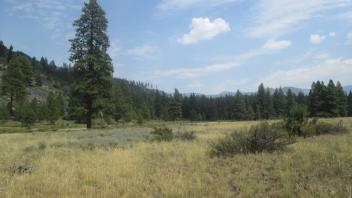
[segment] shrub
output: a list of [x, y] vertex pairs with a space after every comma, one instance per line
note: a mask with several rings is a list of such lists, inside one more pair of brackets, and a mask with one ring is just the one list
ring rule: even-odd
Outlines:
[[243, 153], [243, 154], [263, 152], [265, 151], [272, 152], [276, 150], [280, 150], [286, 147], [291, 142], [289, 139], [288, 133], [283, 129], [277, 125], [271, 125], [266, 122], [264, 122], [256, 126], [252, 127], [247, 131], [236, 131], [228, 135], [224, 138], [212, 143], [211, 146], [211, 155], [216, 156], [229, 156]]
[[320, 122], [316, 124], [315, 129], [315, 131], [316, 135], [329, 134], [337, 134], [346, 133], [348, 131], [347, 128], [344, 127], [343, 121], [340, 121], [340, 122], [336, 124], [332, 124], [324, 122]]
[[296, 135], [300, 136], [304, 135], [303, 132], [303, 127], [307, 124], [308, 120], [308, 112], [305, 106], [303, 105], [295, 105], [290, 111], [285, 121], [285, 126], [290, 135]]
[[194, 131], [186, 131], [184, 132], [180, 132], [176, 134], [176, 138], [187, 141], [192, 141], [196, 139], [196, 135]]
[[152, 130], [151, 134], [153, 137], [152, 136], [152, 140], [157, 141], [172, 141], [174, 137], [174, 135], [172, 129], [165, 127], [155, 127], [153, 131]]
[[19, 105], [16, 114], [17, 119], [21, 122], [23, 126], [25, 126], [29, 128], [34, 125], [34, 124], [36, 120], [36, 115], [34, 111], [29, 103], [26, 102]]

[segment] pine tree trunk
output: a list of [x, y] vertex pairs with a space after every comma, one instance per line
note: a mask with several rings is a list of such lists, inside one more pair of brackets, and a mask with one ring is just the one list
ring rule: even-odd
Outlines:
[[13, 116], [14, 116], [13, 105], [13, 94], [11, 94], [10, 99], [10, 115]]

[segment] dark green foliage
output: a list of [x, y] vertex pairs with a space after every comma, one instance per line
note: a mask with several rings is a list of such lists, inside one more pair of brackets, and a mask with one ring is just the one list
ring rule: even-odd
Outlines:
[[288, 89], [286, 97], [286, 102], [287, 100], [286, 107], [286, 115], [290, 114], [294, 106], [296, 105], [295, 96], [291, 89]]
[[9, 99], [9, 111], [11, 115], [14, 115], [15, 103], [19, 103], [24, 101], [26, 94], [26, 87], [30, 85], [31, 80], [32, 76], [32, 66], [30, 61], [25, 57], [20, 55], [13, 56], [2, 77], [1, 90], [3, 96], [7, 96]]
[[172, 100], [169, 102], [168, 109], [169, 119], [174, 121], [182, 118], [182, 96], [176, 88], [174, 94], [174, 95]]
[[276, 117], [281, 118], [285, 116], [286, 114], [286, 110], [285, 112], [286, 106], [286, 97], [282, 89], [280, 87], [279, 89], [275, 89], [273, 96], [273, 104], [274, 110]]
[[303, 131], [303, 127], [307, 124], [308, 118], [308, 112], [305, 106], [303, 105], [295, 105], [290, 111], [285, 121], [285, 126], [290, 135], [296, 135], [301, 136], [304, 134]]
[[197, 137], [195, 132], [193, 131], [187, 131], [183, 132], [180, 132], [176, 133], [175, 138], [177, 138], [181, 140], [188, 141], [192, 141], [196, 139]]
[[180, 103], [175, 100], [172, 100], [169, 102], [168, 109], [169, 120], [176, 121], [174, 120], [179, 120], [182, 116], [182, 107]]
[[29, 128], [32, 126], [33, 126], [36, 121], [36, 114], [34, 110], [31, 105], [31, 103], [26, 102], [22, 102], [24, 103], [19, 104], [16, 112], [16, 119], [21, 122], [23, 126], [25, 126]]
[[273, 103], [272, 96], [270, 92], [270, 89], [265, 89], [264, 85], [262, 84], [261, 84], [258, 89], [257, 96], [257, 102], [256, 106], [257, 106], [256, 110], [257, 115], [257, 119], [269, 119], [273, 116], [274, 112], [274, 108]]
[[307, 99], [303, 92], [299, 92], [296, 98], [296, 103], [300, 105], [306, 105], [307, 103]]
[[157, 127], [156, 128], [155, 127], [151, 133], [153, 142], [154, 141], [172, 141], [174, 137], [174, 135], [172, 129], [165, 127]]
[[325, 101], [324, 99], [325, 105], [325, 111], [329, 117], [336, 117], [338, 114], [339, 109], [338, 108], [338, 103], [337, 92], [336, 87], [333, 81], [331, 80], [330, 80], [327, 87], [326, 88]]
[[0, 63], [6, 64], [7, 62], [7, 50], [8, 52], [7, 48], [1, 40], [0, 42]]
[[314, 117], [329, 117], [346, 116], [348, 112], [347, 98], [340, 82], [337, 82], [335, 86], [334, 82], [331, 79], [326, 87], [324, 82], [318, 81], [312, 84], [312, 87], [309, 96], [309, 105], [310, 115]]
[[238, 91], [237, 90], [235, 97], [234, 96], [233, 107], [233, 119], [238, 120], [244, 120], [248, 118], [247, 112], [245, 99], [243, 95]]
[[348, 116], [352, 116], [352, 92], [350, 92], [348, 96], [347, 103], [347, 110]]
[[13, 46], [11, 45], [7, 53], [7, 63], [11, 63], [10, 62], [13, 57], [14, 52], [13, 51]]
[[52, 92], [50, 92], [46, 102], [47, 108], [47, 112], [48, 120], [52, 123], [50, 124], [55, 124], [56, 121], [62, 116], [63, 116], [64, 110], [63, 103], [63, 99], [61, 95], [62, 94], [56, 94]]
[[340, 82], [338, 81], [336, 84], [337, 103], [338, 115], [343, 117], [346, 116], [347, 116], [347, 95], [346, 95]]
[[276, 150], [280, 150], [285, 148], [290, 142], [287, 132], [282, 128], [275, 125], [271, 125], [266, 122], [264, 122], [256, 126], [251, 127], [248, 131], [236, 131], [217, 141], [211, 144], [211, 149], [210, 153], [214, 156], [231, 156], [237, 154], [244, 154], [264, 152], [272, 152]]
[[76, 27], [76, 34], [74, 39], [70, 40], [71, 44], [71, 55], [70, 60], [74, 62], [74, 83], [72, 87], [71, 97], [84, 105], [87, 128], [91, 128], [92, 124], [92, 117], [104, 109], [104, 105], [110, 102], [112, 83], [112, 76], [113, 68], [110, 57], [107, 52], [109, 45], [109, 39], [107, 35], [107, 28], [108, 22], [106, 18], [105, 13], [96, 0], [90, 0], [84, 4], [83, 13], [79, 19], [74, 22], [74, 26]]
[[4, 105], [1, 105], [0, 108], [0, 120], [6, 120], [10, 118], [10, 114], [8, 110], [8, 107]]

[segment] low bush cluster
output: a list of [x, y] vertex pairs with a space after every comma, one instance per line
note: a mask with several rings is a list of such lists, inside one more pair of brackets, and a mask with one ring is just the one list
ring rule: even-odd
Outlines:
[[185, 141], [192, 141], [196, 139], [196, 133], [193, 131], [187, 131], [174, 133], [173, 130], [167, 127], [155, 127], [151, 133], [152, 137], [152, 141], [172, 141], [173, 139], [177, 139]]
[[152, 140], [155, 141], [172, 141], [174, 139], [174, 135], [172, 129], [165, 127], [155, 127], [151, 133], [152, 137]]
[[265, 152], [263, 151], [272, 152], [278, 150], [284, 149], [291, 142], [287, 132], [279, 125], [271, 125], [266, 122], [260, 124], [252, 127], [248, 130], [236, 131], [217, 141], [211, 143], [211, 156], [229, 156], [242, 153], [245, 154], [252, 153]]
[[310, 129], [313, 130], [310, 134], [316, 135], [333, 134], [340, 134], [347, 133], [348, 131], [346, 127], [344, 127], [343, 121], [341, 121], [336, 124], [332, 124], [324, 122], [318, 122]]

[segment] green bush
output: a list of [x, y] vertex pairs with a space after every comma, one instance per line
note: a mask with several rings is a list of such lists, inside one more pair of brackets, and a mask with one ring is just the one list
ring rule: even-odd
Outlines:
[[346, 127], [344, 127], [343, 121], [341, 121], [336, 124], [329, 124], [331, 123], [321, 122], [317, 123], [315, 127], [315, 131], [316, 135], [331, 134], [339, 134], [346, 133], [348, 131]]
[[290, 111], [285, 121], [285, 125], [286, 129], [289, 133], [290, 136], [295, 135], [302, 136], [304, 135], [303, 130], [303, 128], [306, 124], [307, 126], [308, 118], [308, 112], [305, 106], [303, 105], [295, 105]]
[[23, 126], [30, 128], [32, 126], [33, 126], [36, 121], [36, 115], [30, 103], [25, 102], [19, 105], [18, 106], [16, 112], [16, 118], [21, 122]]
[[196, 135], [194, 131], [186, 131], [184, 132], [180, 132], [176, 134], [176, 138], [186, 141], [192, 141], [196, 139]]
[[287, 145], [291, 143], [287, 132], [283, 128], [278, 125], [271, 125], [266, 122], [264, 122], [256, 126], [252, 127], [248, 130], [240, 131], [236, 131], [217, 141], [211, 143], [211, 152], [210, 152], [212, 156], [231, 156], [237, 154], [244, 154], [264, 152], [264, 151], [271, 152], [278, 150], [284, 149]]
[[305, 137], [315, 136], [319, 135], [330, 134], [342, 134], [347, 132], [348, 131], [346, 127], [344, 127], [343, 121], [341, 121], [336, 124], [329, 123], [325, 122], [322, 122], [315, 118], [306, 123], [302, 128], [302, 135]]
[[172, 141], [174, 137], [174, 135], [172, 129], [165, 127], [155, 127], [153, 131], [151, 132], [152, 138], [152, 140], [157, 141]]

